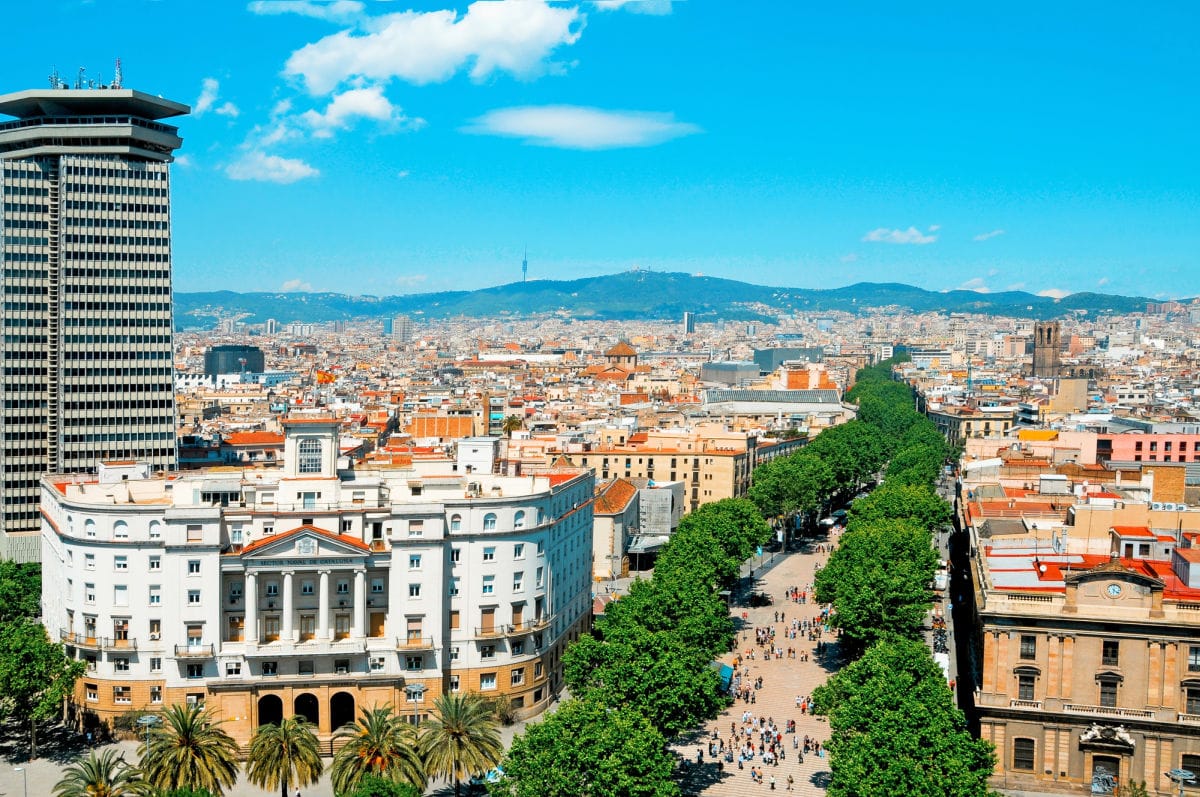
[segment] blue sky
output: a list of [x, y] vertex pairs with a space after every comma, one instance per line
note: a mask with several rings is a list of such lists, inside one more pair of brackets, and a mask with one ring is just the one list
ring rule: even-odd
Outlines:
[[647, 2], [312, 3], [55, 2], [7, 7], [0, 92], [44, 86], [50, 69], [111, 79], [113, 58], [122, 58], [126, 86], [191, 104], [194, 115], [178, 120], [185, 143], [173, 177], [176, 290], [326, 290], [383, 295], [481, 287], [519, 280], [523, 246], [529, 248], [530, 278], [571, 279], [640, 267], [729, 277], [763, 284], [823, 288], [859, 281], [901, 281], [932, 289], [1080, 291], [1178, 297], [1200, 294], [1200, 205], [1198, 5], [1103, 3], [810, 3]]

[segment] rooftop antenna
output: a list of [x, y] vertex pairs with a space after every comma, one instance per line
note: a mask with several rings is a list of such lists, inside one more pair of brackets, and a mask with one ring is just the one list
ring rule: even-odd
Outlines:
[[58, 71], [56, 67], [52, 67], [51, 73], [48, 77], [49, 83], [51, 88], [58, 89], [61, 82]]
[[527, 281], [528, 262], [527, 257], [527, 247], [526, 245], [524, 252], [522, 264], [522, 281], [523, 283]]
[[78, 70], [77, 76], [74, 87], [77, 90], [84, 88], [86, 81], [84, 76], [86, 68], [81, 66]]
[[123, 78], [121, 60], [118, 56], [115, 62], [115, 73], [112, 85], [112, 89], [121, 89], [122, 87]]

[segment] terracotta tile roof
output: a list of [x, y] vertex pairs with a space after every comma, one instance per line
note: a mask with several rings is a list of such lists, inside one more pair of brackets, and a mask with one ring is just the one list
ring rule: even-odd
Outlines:
[[251, 431], [249, 432], [235, 432], [228, 434], [225, 438], [226, 443], [233, 446], [246, 445], [282, 445], [285, 441], [284, 435], [265, 431]]
[[303, 532], [309, 532], [368, 552], [371, 548], [360, 539], [335, 533], [309, 525], [303, 525], [294, 529], [284, 532], [271, 535], [255, 541], [245, 546], [241, 552], [241, 556]]
[[1144, 526], [1114, 526], [1110, 529], [1122, 537], [1154, 537], [1149, 528]]
[[637, 352], [625, 341], [620, 341], [615, 345], [604, 353], [606, 357], [611, 357], [618, 356], [623, 357], [636, 356]]
[[636, 495], [638, 488], [632, 483], [624, 479], [618, 478], [609, 483], [598, 488], [594, 507], [594, 514], [599, 515], [617, 514], [625, 510]]

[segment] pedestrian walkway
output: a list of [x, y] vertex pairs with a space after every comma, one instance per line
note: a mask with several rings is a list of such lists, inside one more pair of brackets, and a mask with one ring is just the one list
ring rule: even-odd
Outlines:
[[[826, 681], [836, 665], [836, 643], [828, 633], [823, 638], [829, 649], [820, 657], [815, 654], [816, 643], [800, 632], [794, 640], [783, 635], [793, 620], [812, 620], [820, 614], [820, 607], [811, 600], [803, 605], [787, 600], [786, 593], [789, 588], [807, 589], [812, 583], [815, 569], [828, 560], [828, 542], [820, 541], [786, 554], [778, 554], [761, 565], [755, 556], [742, 572], [756, 571], [751, 583], [736, 596], [731, 611], [738, 628], [738, 648], [720, 659], [731, 666], [736, 654], [744, 657], [739, 671], [749, 670], [748, 682], [752, 684], [761, 676], [762, 687], [754, 690], [754, 704], [738, 699], [717, 719], [706, 724], [702, 730], [680, 741], [672, 748], [689, 763], [681, 782], [683, 794], [711, 797], [737, 797], [771, 790], [770, 777], [776, 779], [775, 792], [787, 792], [787, 776], [793, 776], [793, 795], [823, 795], [830, 777], [828, 756], [805, 755], [801, 764], [790, 733], [783, 733], [783, 759], [776, 764], [764, 765], [761, 754], [738, 770], [736, 751], [733, 762], [718, 762], [710, 756], [708, 745], [715, 730], [728, 746], [732, 724], [740, 731], [744, 712], [748, 711], [762, 719], [770, 718], [782, 730], [790, 719], [796, 721], [796, 738], [802, 743], [806, 735], [824, 743], [829, 735], [825, 718], [801, 713], [796, 699], [810, 697], [814, 688]], [[764, 660], [760, 647], [755, 645], [755, 628], [775, 628], [775, 647], [783, 647], [785, 658]], [[751, 607], [748, 599], [752, 593], [765, 593], [773, 599], [770, 605]], [[762, 772], [762, 783], [755, 783], [751, 777], [751, 766]], [[786, 658], [787, 648], [797, 649], [797, 659]], [[748, 649], [756, 650], [753, 661], [744, 655]], [[703, 762], [697, 765], [697, 749], [703, 752]]]

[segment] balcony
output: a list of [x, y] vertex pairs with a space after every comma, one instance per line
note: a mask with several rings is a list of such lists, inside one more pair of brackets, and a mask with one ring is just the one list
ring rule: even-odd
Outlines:
[[1076, 704], [1065, 704], [1062, 709], [1066, 713], [1125, 718], [1152, 719], [1156, 716], [1153, 711], [1147, 710]]
[[500, 625], [488, 627], [476, 627], [474, 630], [474, 639], [500, 638], [506, 634], [506, 629], [510, 626]]
[[1029, 700], [1011, 699], [1010, 702], [1010, 708], [1041, 710], [1042, 706], [1042, 701]]
[[1182, 713], [1177, 713], [1177, 722], [1191, 724], [1200, 724], [1200, 714]]
[[399, 650], [431, 650], [435, 648], [433, 637], [411, 637], [409, 638], [396, 638], [396, 648]]
[[178, 658], [212, 658], [215, 654], [215, 646], [211, 643], [207, 644], [174, 645], [175, 656]]
[[118, 639], [103, 637], [86, 636], [82, 634], [70, 632], [60, 629], [60, 641], [79, 648], [112, 651], [128, 650], [137, 651], [137, 640], [132, 638]]
[[243, 654], [247, 657], [261, 657], [274, 658], [284, 656], [304, 656], [334, 654], [346, 655], [365, 652], [367, 645], [367, 638], [346, 638], [331, 640], [311, 639], [299, 641], [281, 640], [277, 639], [259, 641], [251, 640], [243, 643]]

